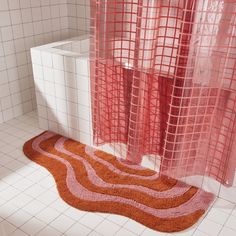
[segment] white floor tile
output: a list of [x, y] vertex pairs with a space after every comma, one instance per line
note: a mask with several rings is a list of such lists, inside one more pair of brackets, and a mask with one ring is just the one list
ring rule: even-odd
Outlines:
[[218, 234], [222, 228], [222, 225], [216, 223], [206, 218], [205, 218], [199, 226], [199, 230], [203, 232], [208, 234], [209, 235], [214, 236]]
[[63, 234], [52, 227], [48, 226], [46, 227], [40, 231], [35, 235], [39, 236], [59, 236]]
[[228, 218], [228, 219], [225, 225], [227, 227], [234, 229], [236, 232], [236, 216], [232, 215]]
[[[66, 202], [59, 198], [60, 199], [58, 199], [51, 204], [50, 207], [62, 213], [64, 213], [69, 207], [69, 209], [73, 209], [75, 208], [71, 208]], [[72, 216], [71, 218], [73, 219]]]
[[15, 171], [23, 167], [25, 165], [21, 162], [16, 160], [14, 160], [9, 162], [4, 166], [6, 167], [13, 171]]
[[114, 235], [120, 228], [121, 227], [116, 224], [111, 222], [112, 221], [105, 220], [99, 224], [95, 229], [95, 231], [102, 234], [103, 235]]
[[14, 173], [12, 172], [14, 171], [12, 171], [6, 167], [2, 166], [0, 168], [0, 177], [2, 181], [6, 182], [8, 181], [5, 181], [7, 178], [9, 176]]
[[55, 186], [55, 182], [52, 176], [50, 175], [49, 177], [43, 178], [40, 182], [39, 180], [38, 184], [47, 189], [52, 188], [50, 187]]
[[9, 221], [3, 220], [5, 221], [0, 222], [0, 235], [9, 235], [17, 229], [16, 226], [15, 226], [8, 222]]
[[56, 201], [59, 197], [58, 194], [53, 193], [49, 191], [46, 191], [44, 192], [37, 197], [37, 200], [45, 204], [45, 205], [49, 205], [53, 203], [52, 202]]
[[18, 190], [14, 188], [11, 186], [9, 186], [9, 187], [1, 192], [1, 197], [4, 199], [8, 200], [8, 201], [20, 194], [20, 190]]
[[18, 227], [19, 227], [24, 224], [31, 218], [32, 218], [32, 216], [26, 212], [22, 210], [18, 210], [18, 211], [9, 216], [7, 219], [10, 223]]
[[[5, 164], [13, 160], [14, 159], [10, 156], [5, 154], [0, 154], [0, 165], [4, 166]], [[1, 146], [0, 148], [1, 150]]]
[[20, 175], [25, 177], [29, 175], [30, 174], [36, 170], [28, 165], [26, 166], [25, 166], [19, 169], [14, 173], [16, 173]]
[[29, 179], [30, 179], [36, 183], [40, 182], [41, 180], [45, 178], [45, 175], [43, 174], [44, 173], [38, 170], [35, 171], [31, 173], [31, 174], [26, 177]]
[[46, 228], [46, 224], [43, 222], [35, 218], [32, 218], [19, 228], [21, 229], [21, 230], [25, 232], [29, 235], [34, 235], [44, 228], [45, 226]]
[[138, 234], [140, 234], [145, 230], [145, 226], [135, 221], [130, 219], [131, 220], [129, 220], [122, 226], [132, 232]]
[[37, 214], [38, 213], [47, 207], [46, 206], [46, 205], [36, 200], [34, 200], [32, 201], [23, 207], [23, 211], [24, 210], [33, 216], [36, 216]]
[[35, 185], [35, 184], [31, 186], [24, 191], [25, 193], [26, 194], [30, 196], [35, 198], [42, 194], [44, 192], [45, 192], [46, 189], [38, 185]]
[[107, 213], [96, 212], [96, 214], [104, 218], [104, 219], [108, 217], [108, 216], [111, 214]]
[[118, 231], [115, 235], [116, 236], [136, 236], [139, 234], [136, 234], [127, 230], [123, 228], [122, 229]]
[[17, 208], [8, 202], [4, 203], [6, 204], [1, 205], [1, 217], [6, 218], [18, 210]]
[[27, 204], [31, 202], [33, 199], [32, 197], [25, 195], [27, 194], [21, 193], [17, 195], [14, 198], [9, 201], [9, 203], [14, 204], [12, 205], [19, 207], [17, 208], [21, 208], [23, 207]]
[[142, 236], [163, 236], [168, 235], [166, 233], [158, 232], [154, 230], [147, 228], [146, 228], [141, 235]]
[[189, 236], [193, 235], [193, 234], [196, 230], [196, 226], [195, 228], [196, 224], [194, 227], [191, 227], [185, 230], [179, 232], [175, 232], [174, 235], [177, 236]]
[[112, 221], [112, 222], [117, 224], [121, 226], [125, 224], [129, 219], [129, 218], [122, 216], [114, 214], [112, 214], [108, 216], [107, 219], [107, 220]]
[[59, 212], [53, 209], [48, 207], [49, 208], [46, 208], [38, 213], [35, 217], [42, 221], [46, 223], [49, 223], [57, 218], [60, 214]]
[[68, 217], [63, 215], [58, 216], [55, 220], [50, 223], [50, 226], [54, 227], [54, 228], [63, 233], [67, 231], [75, 222], [75, 221]]
[[21, 179], [12, 185], [14, 186], [14, 187], [22, 191], [26, 190], [28, 188], [33, 185], [33, 182], [30, 180], [26, 178], [23, 178]]
[[193, 234], [193, 236], [207, 236], [210, 235], [199, 230], [196, 230]]
[[235, 206], [236, 205], [232, 203], [221, 198], [217, 198], [213, 206], [213, 208], [215, 208], [226, 213], [227, 214], [231, 214], [231, 213], [233, 210]]
[[24, 232], [18, 229], [17, 230], [13, 232], [10, 236], [27, 236], [29, 235]]
[[92, 232], [87, 235], [92, 236], [104, 236], [99, 233], [95, 231], [90, 231]]
[[207, 218], [219, 224], [223, 225], [227, 220], [229, 216], [229, 215], [225, 213], [225, 212], [215, 208], [212, 208], [208, 214], [207, 214], [206, 218]]
[[232, 215], [236, 216], [236, 206], [231, 213]]
[[[4, 190], [9, 187], [9, 184], [5, 183], [5, 182], [0, 180], [0, 192]], [[0, 170], [1, 172], [1, 168]]]
[[227, 227], [223, 227], [219, 234], [219, 236], [235, 236], [236, 235], [236, 231], [232, 229]]
[[7, 175], [3, 178], [2, 179], [3, 181], [11, 185], [16, 183], [18, 181], [22, 179], [23, 178], [22, 176], [17, 174], [18, 173], [11, 172], [11, 171], [10, 169], [8, 174], [7, 172]]
[[0, 207], [5, 204], [6, 204], [7, 200], [6, 200], [2, 198], [1, 199], [1, 194], [0, 197]]
[[63, 213], [63, 214], [77, 221], [78, 221], [89, 212], [85, 211], [82, 211], [78, 209], [70, 207], [64, 212]]
[[77, 223], [73, 225], [72, 226], [66, 233], [65, 231], [65, 234], [67, 236], [84, 236], [89, 234], [92, 230], [85, 226], [81, 224]]
[[80, 223], [90, 228], [94, 228], [104, 220], [104, 218], [96, 214], [92, 213], [88, 213], [80, 219], [79, 222]]

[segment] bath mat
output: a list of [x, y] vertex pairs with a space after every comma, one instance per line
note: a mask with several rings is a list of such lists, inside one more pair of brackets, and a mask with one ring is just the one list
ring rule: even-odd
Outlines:
[[56, 182], [59, 193], [62, 199], [73, 207], [87, 211], [112, 213], [122, 215], [130, 218], [148, 227], [158, 231], [167, 232], [172, 232], [184, 230], [198, 221], [210, 205], [214, 198], [213, 194], [204, 191], [200, 189], [186, 184], [180, 181], [164, 176], [159, 176], [157, 172], [137, 165], [131, 165], [111, 155], [49, 131], [47, 131], [26, 142], [23, 148], [25, 155], [31, 160], [46, 168], [53, 176]]

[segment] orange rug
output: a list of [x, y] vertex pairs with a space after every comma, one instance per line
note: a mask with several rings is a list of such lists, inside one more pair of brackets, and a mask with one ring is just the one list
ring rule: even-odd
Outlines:
[[146, 226], [158, 231], [169, 232], [181, 231], [193, 225], [205, 212], [214, 198], [213, 194], [204, 191], [200, 189], [186, 184], [180, 181], [164, 176], [160, 176], [155, 171], [136, 165], [130, 165], [116, 157], [83, 144], [48, 131], [26, 142], [23, 148], [25, 154], [31, 160], [46, 168], [52, 174], [55, 179], [60, 196], [69, 204], [76, 208], [87, 211], [112, 213], [122, 215], [128, 217], [141, 223]]

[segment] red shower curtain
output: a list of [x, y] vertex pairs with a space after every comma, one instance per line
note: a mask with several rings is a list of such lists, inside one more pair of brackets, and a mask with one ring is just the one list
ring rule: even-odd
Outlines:
[[91, 68], [92, 113], [94, 140], [95, 144], [115, 143], [126, 150], [126, 159], [134, 163], [141, 163], [143, 155], [153, 155], [160, 160], [160, 173], [175, 177], [198, 175], [208, 175], [226, 185], [232, 185], [235, 171], [236, 161], [236, 80], [235, 72], [236, 62], [236, 3], [232, 0], [158, 0], [91, 0], [91, 45], [90, 50]]

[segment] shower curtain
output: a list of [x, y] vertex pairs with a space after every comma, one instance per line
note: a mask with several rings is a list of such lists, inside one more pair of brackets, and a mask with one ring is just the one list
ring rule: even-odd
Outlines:
[[92, 112], [94, 143], [98, 145], [108, 143], [114, 143], [124, 150], [126, 159], [131, 163], [136, 163], [140, 164], [144, 155], [150, 155], [156, 159], [160, 160], [160, 173], [176, 178], [197, 175], [210, 176], [225, 185], [232, 186], [236, 164], [236, 32], [236, 2], [232, 0], [98, 0], [91, 0], [91, 45], [90, 49]]

